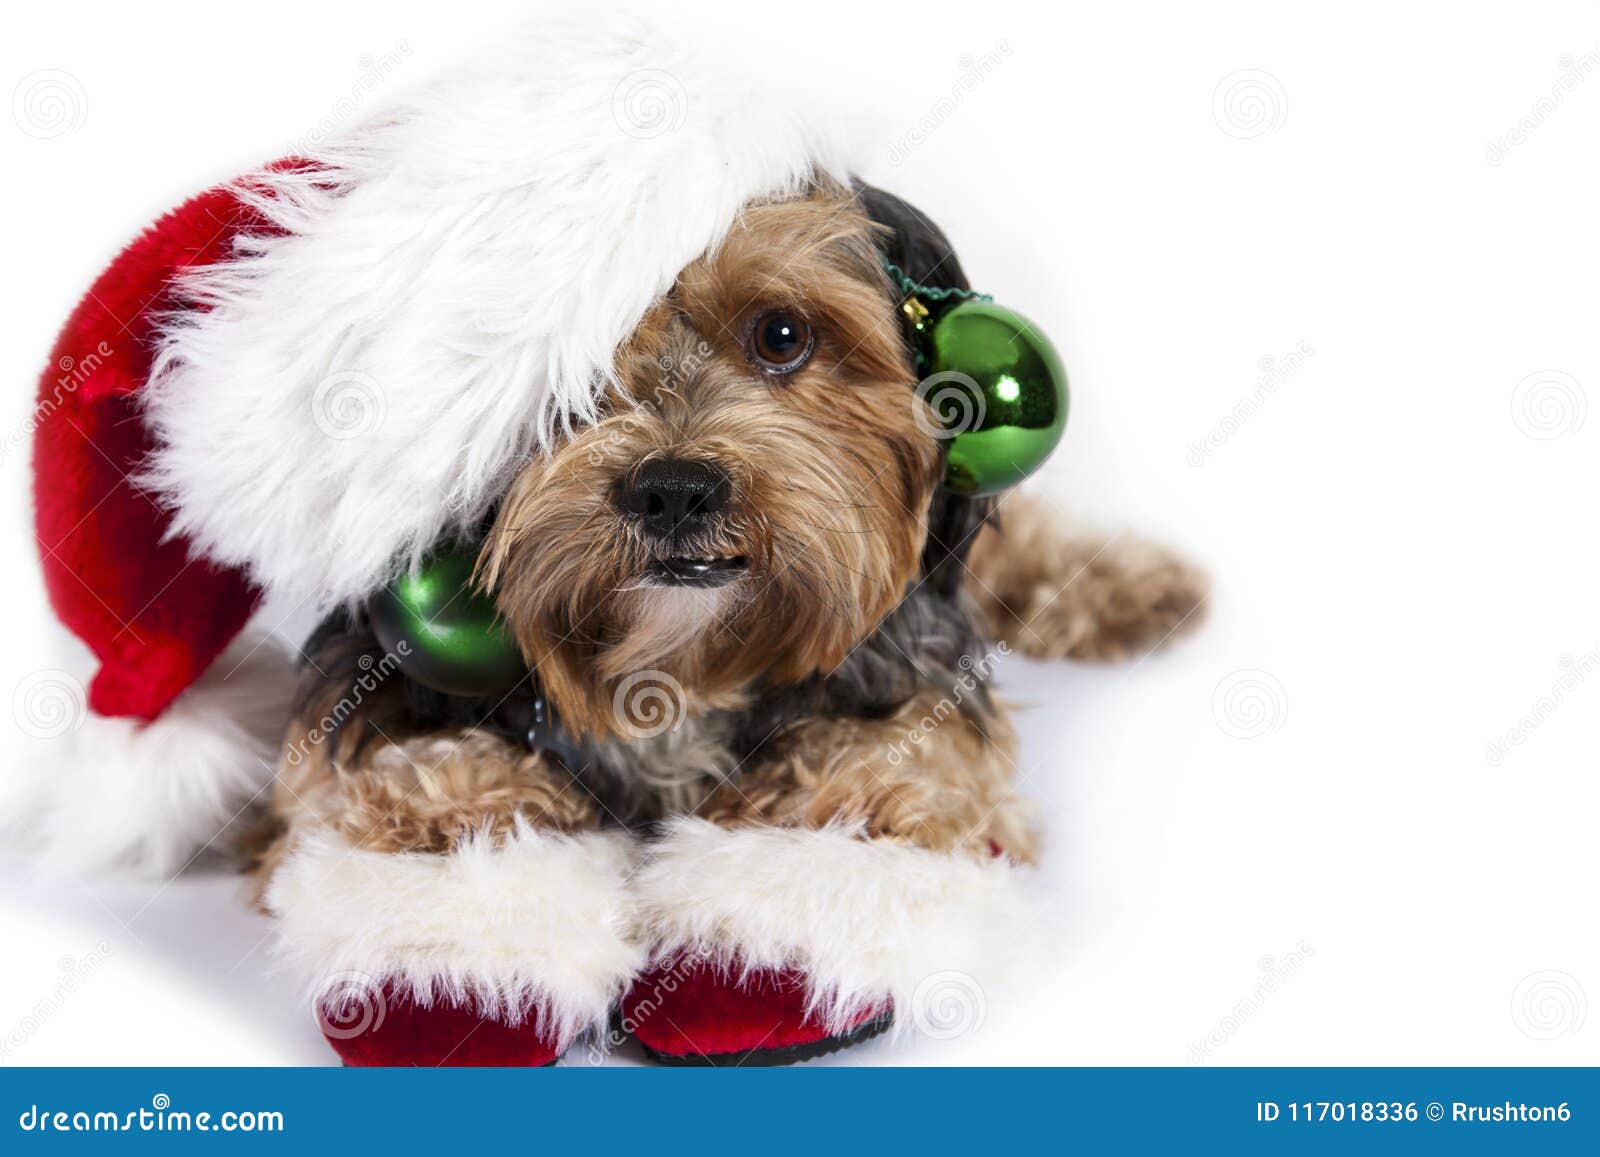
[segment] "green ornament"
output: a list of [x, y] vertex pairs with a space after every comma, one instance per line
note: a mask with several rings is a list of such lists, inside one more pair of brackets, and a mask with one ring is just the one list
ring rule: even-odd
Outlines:
[[448, 553], [427, 558], [418, 572], [402, 575], [369, 601], [368, 612], [373, 631], [384, 651], [397, 656], [402, 671], [417, 682], [447, 694], [476, 696], [504, 693], [528, 676], [528, 666], [501, 618], [493, 600], [479, 592], [471, 582], [475, 555]]
[[939, 415], [944, 427], [941, 436], [949, 439], [945, 487], [965, 496], [993, 495], [1018, 483], [1041, 467], [1063, 436], [1068, 410], [1067, 377], [1060, 358], [1050, 341], [1021, 315], [989, 300], [965, 300], [917, 324], [923, 335], [928, 373], [918, 391]]

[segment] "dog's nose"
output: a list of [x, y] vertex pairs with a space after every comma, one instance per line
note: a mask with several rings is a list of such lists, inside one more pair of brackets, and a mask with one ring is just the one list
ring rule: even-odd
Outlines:
[[648, 532], [663, 536], [699, 529], [724, 510], [728, 503], [730, 485], [726, 474], [711, 464], [681, 459], [651, 459], [633, 470], [624, 482], [620, 501], [627, 512], [641, 517]]

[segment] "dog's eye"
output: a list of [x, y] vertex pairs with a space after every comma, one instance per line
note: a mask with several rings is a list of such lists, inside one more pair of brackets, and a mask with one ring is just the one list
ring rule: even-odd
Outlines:
[[770, 373], [787, 373], [799, 368], [810, 358], [814, 342], [811, 329], [804, 319], [789, 311], [775, 310], [764, 313], [757, 318], [751, 336], [751, 349], [753, 357], [760, 367]]

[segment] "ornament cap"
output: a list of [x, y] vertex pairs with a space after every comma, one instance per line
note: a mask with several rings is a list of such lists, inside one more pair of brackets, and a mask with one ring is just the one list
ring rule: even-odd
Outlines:
[[930, 311], [922, 301], [914, 296], [907, 296], [901, 304], [901, 310], [915, 328], [920, 329], [930, 315]]

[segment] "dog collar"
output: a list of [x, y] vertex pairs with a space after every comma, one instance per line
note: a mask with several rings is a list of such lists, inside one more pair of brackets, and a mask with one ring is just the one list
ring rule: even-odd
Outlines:
[[583, 747], [561, 726], [557, 712], [530, 676], [529, 689], [532, 694], [512, 693], [493, 705], [483, 725], [512, 741], [521, 744], [530, 752], [544, 753], [554, 757], [575, 773], [581, 770], [588, 761]]

